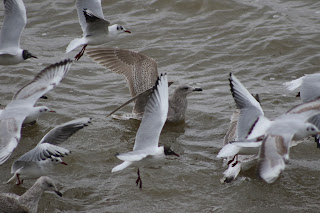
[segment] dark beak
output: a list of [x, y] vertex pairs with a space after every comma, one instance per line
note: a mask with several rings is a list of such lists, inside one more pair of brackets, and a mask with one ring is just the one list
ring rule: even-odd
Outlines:
[[58, 191], [55, 190], [54, 192], [59, 196], [62, 197], [62, 193]]
[[128, 30], [126, 30], [123, 32], [130, 33], [132, 32]]
[[63, 162], [61, 162], [61, 164], [65, 165], [69, 165], [67, 163]]
[[192, 91], [203, 91], [202, 88], [196, 88]]
[[30, 55], [31, 58], [34, 58], [38, 59], [36, 56], [32, 55]]

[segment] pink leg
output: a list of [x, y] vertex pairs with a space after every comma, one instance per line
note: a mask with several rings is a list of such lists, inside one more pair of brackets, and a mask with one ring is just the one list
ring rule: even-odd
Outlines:
[[17, 185], [23, 184], [23, 180], [20, 180], [19, 174], [16, 174], [18, 181]]
[[75, 56], [75, 60], [78, 61], [82, 56], [83, 55], [87, 45], [84, 45], [80, 52]]

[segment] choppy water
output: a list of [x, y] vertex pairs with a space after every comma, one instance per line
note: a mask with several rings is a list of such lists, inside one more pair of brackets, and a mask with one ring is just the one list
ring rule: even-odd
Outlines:
[[[64, 143], [64, 147], [73, 151], [65, 160], [69, 166], [61, 165], [52, 177], [59, 182], [59, 187], [63, 193], [62, 199], [47, 192], [40, 201], [39, 212], [315, 212], [319, 211], [320, 166], [319, 161], [320, 152], [311, 139], [291, 149], [291, 159], [280, 179], [273, 184], [266, 184], [257, 178], [254, 169], [243, 174], [231, 184], [220, 184], [223, 170], [222, 160], [216, 158], [229, 123], [229, 118], [235, 106], [229, 91], [228, 74], [232, 71], [252, 93], [259, 93], [265, 114], [271, 118], [279, 115], [300, 102], [293, 93], [284, 89], [282, 83], [309, 73], [319, 72], [320, 26], [320, 2], [316, 0], [275, 0], [271, 1], [255, 0], [190, 0], [178, 1], [162, 0], [144, 1], [140, 0], [102, 1], [105, 17], [113, 23], [119, 23], [132, 31], [132, 35], [121, 35], [118, 40], [109, 43], [104, 46], [124, 48], [142, 52], [152, 57], [158, 62], [159, 72], [167, 72], [171, 80], [181, 83], [188, 82], [202, 87], [204, 91], [190, 96], [186, 122], [179, 125], [166, 125], [160, 137], [160, 143], [169, 145], [182, 157], [168, 159], [161, 169], [142, 169], [143, 191], [135, 187], [136, 171], [133, 167], [111, 175], [111, 169], [121, 162], [113, 154], [131, 151], [139, 121], [118, 121], [104, 116], [130, 97], [124, 78], [104, 69], [85, 56], [77, 63], [72, 66], [68, 75], [56, 89], [48, 94], [50, 100], [42, 100], [37, 103], [47, 105], [59, 113], [44, 115], [37, 125], [23, 129], [21, 142], [10, 159], [0, 167], [1, 174], [0, 183], [11, 177], [10, 172], [11, 163], [19, 156], [36, 145], [48, 130], [57, 125], [75, 118], [87, 116], [93, 118], [92, 125], [80, 131]], [[25, 0], [28, 22], [21, 39], [21, 46], [38, 56], [39, 60], [33, 60], [14, 66], [1, 66], [0, 81], [1, 104], [5, 106], [11, 99], [14, 93], [43, 68], [64, 58], [76, 55], [76, 50], [66, 56], [65, 48], [72, 39], [82, 34], [73, 1]], [[0, 191], [21, 194], [35, 182], [26, 180], [23, 188], [12, 185], [0, 185]], [[128, 112], [132, 109], [128, 107], [121, 112]], [[3, 18], [3, 5], [0, 14]]]

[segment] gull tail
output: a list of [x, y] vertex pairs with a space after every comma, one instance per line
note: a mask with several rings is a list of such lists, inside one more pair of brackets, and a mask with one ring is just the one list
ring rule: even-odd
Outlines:
[[67, 53], [81, 46], [85, 46], [83, 45], [87, 44], [87, 40], [84, 38], [76, 38], [70, 42], [66, 50], [66, 54]]
[[5, 183], [7, 184], [11, 183], [17, 180], [17, 178], [16, 173]]
[[124, 169], [132, 164], [132, 162], [126, 161], [123, 162], [123, 163], [117, 166], [112, 169], [112, 172], [116, 172]]
[[231, 157], [234, 156], [239, 153], [240, 149], [240, 147], [236, 146], [231, 143], [227, 144], [226, 144], [219, 152], [217, 156], [219, 158]]
[[223, 172], [224, 176], [221, 180], [220, 179], [221, 183], [229, 183], [233, 181], [238, 175], [240, 173], [241, 167], [241, 163], [240, 161], [236, 162], [235, 163], [234, 161], [230, 163], [228, 168], [224, 173]]
[[304, 76], [302, 77], [301, 77], [297, 79], [293, 80], [289, 82], [283, 83], [283, 84], [288, 90], [292, 91], [296, 89], [301, 86], [301, 85], [303, 81]]

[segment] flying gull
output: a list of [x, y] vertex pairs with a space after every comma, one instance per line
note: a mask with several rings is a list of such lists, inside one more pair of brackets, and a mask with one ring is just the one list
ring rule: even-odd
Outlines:
[[114, 39], [121, 33], [132, 33], [128, 30], [127, 30], [122, 26], [117, 24], [111, 25], [109, 21], [105, 20], [101, 6], [101, 0], [90, 0], [92, 1], [84, 0], [77, 0], [77, 3], [76, 3], [79, 21], [83, 32], [83, 38], [77, 38], [71, 41], [66, 50], [66, 54], [67, 53], [81, 46], [84, 46], [79, 53], [75, 56], [75, 60], [79, 60], [83, 54], [85, 50], [87, 45], [100, 45], [108, 42]]
[[[131, 114], [122, 116], [114, 116], [114, 118], [123, 119], [128, 119], [132, 118], [141, 120], [151, 89], [158, 77], [157, 63], [154, 59], [141, 53], [123, 49], [99, 48], [92, 48], [87, 50], [88, 56], [101, 65], [102, 65], [114, 72], [123, 75], [127, 82], [132, 99], [128, 101], [109, 114], [108, 116], [132, 101], [136, 102], [135, 103]], [[169, 108], [167, 121], [176, 122], [185, 120], [185, 114], [187, 107], [187, 95], [195, 91], [202, 91], [202, 89], [193, 87], [187, 84], [183, 84], [178, 86], [175, 90], [169, 101]]]
[[116, 172], [124, 169], [129, 166], [138, 167], [138, 177], [136, 181], [137, 186], [139, 184], [140, 190], [142, 187], [142, 181], [140, 175], [139, 167], [147, 166], [151, 164], [156, 164], [159, 160], [164, 159], [166, 155], [175, 155], [179, 157], [179, 155], [175, 153], [170, 149], [166, 147], [162, 146], [158, 147], [160, 133], [166, 121], [168, 112], [168, 83], [166, 74], [162, 75], [162, 73], [155, 85], [152, 93], [147, 103], [143, 117], [139, 128], [137, 133], [134, 146], [133, 151], [126, 153], [115, 155], [121, 160], [125, 162], [113, 168], [111, 172]]
[[[300, 91], [297, 96], [301, 96], [300, 97], [303, 103], [314, 100], [320, 97], [320, 87], [319, 83], [320, 79], [320, 74], [318, 73], [314, 73], [316, 74], [311, 74], [303, 76], [297, 79], [284, 83], [284, 84], [288, 90], [292, 91], [300, 87]], [[309, 119], [309, 123], [310, 122], [314, 124], [320, 124], [320, 116], [318, 115], [317, 115]], [[315, 136], [315, 142], [317, 143], [317, 147], [320, 148], [320, 135]], [[318, 129], [320, 129], [320, 125], [317, 125]]]
[[1, 29], [0, 40], [0, 65], [11, 65], [20, 63], [29, 58], [38, 58], [31, 54], [28, 50], [24, 50], [20, 48], [20, 37], [23, 30], [27, 22], [26, 11], [24, 4], [22, 0], [4, 0], [4, 6], [5, 8], [3, 25]]
[[36, 213], [38, 208], [38, 203], [44, 191], [52, 191], [54, 192], [61, 197], [63, 195], [57, 189], [54, 182], [51, 178], [44, 176], [42, 176], [37, 180], [31, 188], [26, 191], [23, 195], [19, 196], [15, 194], [9, 193], [1, 193], [0, 196], [0, 205], [1, 209], [0, 210], [1, 212], [28, 213]]
[[13, 99], [5, 108], [2, 112], [0, 116], [0, 165], [4, 163], [10, 156], [18, 144], [20, 140], [21, 136], [21, 127], [23, 122], [27, 116], [48, 111], [50, 109], [45, 106], [34, 106], [37, 100], [49, 91], [55, 88], [60, 82], [67, 73], [72, 63], [72, 60], [68, 59], [49, 66], [36, 75], [34, 79], [30, 82], [24, 86], [14, 95]]
[[[237, 78], [230, 72], [229, 78], [230, 86], [230, 90], [236, 104], [236, 108], [231, 116], [229, 128], [224, 138], [224, 145], [227, 150], [229, 146], [234, 149], [241, 149], [236, 146], [232, 147], [233, 145], [229, 142], [242, 140], [246, 139], [249, 133], [250, 129], [259, 116], [263, 115], [264, 113], [260, 105], [258, 96], [253, 97], [249, 92]], [[257, 158], [257, 155], [239, 155], [235, 155], [227, 158], [228, 164], [228, 169], [224, 172], [224, 176], [220, 181], [228, 183], [235, 179], [241, 170], [249, 169], [252, 164], [252, 161]], [[227, 146], [225, 145], [230, 144]]]
[[41, 176], [49, 175], [57, 164], [61, 164], [68, 165], [60, 159], [71, 152], [63, 147], [58, 146], [66, 140], [75, 133], [86, 126], [91, 123], [90, 118], [80, 118], [68, 122], [58, 126], [49, 131], [41, 140], [37, 145], [37, 146], [23, 155], [12, 164], [11, 171], [13, 177], [8, 180], [7, 183], [17, 180], [17, 185], [22, 184], [24, 179], [29, 179], [38, 178]]

